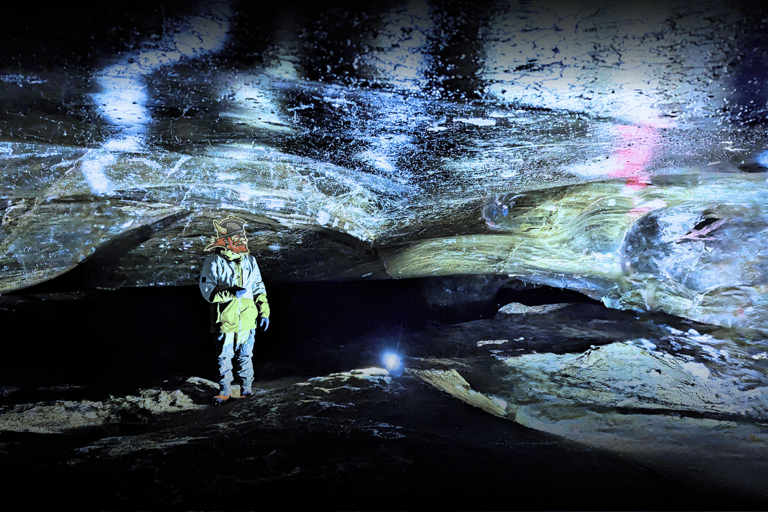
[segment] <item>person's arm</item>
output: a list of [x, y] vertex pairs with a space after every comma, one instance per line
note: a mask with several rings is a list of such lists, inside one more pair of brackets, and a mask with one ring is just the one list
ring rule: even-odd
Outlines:
[[217, 256], [212, 255], [206, 258], [203, 264], [199, 284], [200, 291], [205, 300], [212, 303], [230, 301], [234, 299], [237, 289], [229, 286], [220, 285], [216, 272], [216, 262]]
[[258, 309], [261, 320], [260, 325], [266, 331], [269, 325], [270, 307], [267, 298], [266, 289], [257, 263], [254, 257], [252, 261], [253, 265], [251, 278], [251, 289], [254, 299], [254, 301]]
[[267, 300], [266, 292], [264, 292], [255, 297], [255, 302], [258, 309], [261, 319], [260, 324], [266, 332], [269, 326], [270, 320], [269, 321], [270, 309], [269, 304]]

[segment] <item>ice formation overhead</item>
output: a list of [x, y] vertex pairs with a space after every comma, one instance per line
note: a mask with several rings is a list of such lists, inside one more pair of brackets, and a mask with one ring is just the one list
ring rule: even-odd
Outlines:
[[[381, 469], [408, 488], [390, 496], [392, 503], [420, 502], [431, 492], [456, 506], [447, 488], [464, 486], [467, 508], [519, 508], [518, 494], [541, 497], [554, 479], [574, 492], [557, 493], [556, 507], [609, 489], [625, 509], [649, 502], [675, 508], [727, 503], [723, 508], [765, 509], [768, 442], [767, 266], [762, 255], [768, 231], [766, 120], [768, 81], [767, 10], [738, 2], [495, 1], [491, 2], [405, 0], [370, 2], [290, 0], [283, 2], [91, 2], [87, 9], [16, 5], [0, 8], [0, 313], [14, 340], [44, 317], [33, 370], [25, 344], [4, 343], [2, 398], [30, 403], [0, 404], [3, 428], [23, 434], [0, 446], [0, 455], [27, 468], [15, 480], [61, 468], [48, 499], [80, 499], [70, 486], [109, 473], [122, 491], [107, 486], [89, 498], [140, 509], [229, 498], [221, 474], [248, 500], [305, 482], [323, 491], [301, 494], [315, 505], [351, 495], [350, 509], [370, 505], [370, 487], [382, 489]], [[216, 419], [204, 412], [152, 427], [144, 411], [161, 415], [211, 402], [198, 379], [169, 392], [165, 385], [114, 399], [113, 388], [201, 367], [209, 320], [181, 285], [196, 285], [212, 221], [230, 214], [248, 221], [248, 239], [283, 318], [263, 336], [270, 355], [260, 362], [261, 379], [303, 376]], [[251, 447], [232, 442], [219, 471], [187, 473], [202, 448], [219, 451], [235, 438], [224, 434], [247, 424]], [[538, 285], [573, 290], [611, 307], [589, 302], [536, 305]], [[24, 432], [79, 432], [80, 449], [57, 450]], [[82, 392], [64, 378], [110, 390], [108, 401], [69, 400]], [[592, 451], [622, 452], [622, 465], [586, 464]], [[401, 358], [391, 370], [347, 372], [377, 364], [393, 348]], [[599, 448], [551, 450], [552, 434]], [[78, 347], [60, 344], [61, 332], [77, 332]], [[481, 495], [502, 498], [502, 507], [486, 507]], [[168, 454], [148, 460], [143, 454], [158, 447]], [[55, 402], [37, 402], [33, 386]], [[54, 465], [35, 454], [56, 451]], [[479, 471], [455, 470], [469, 459]], [[477, 493], [511, 484], [510, 492]]]
[[82, 286], [113, 287], [193, 284], [206, 226], [223, 212], [233, 212], [251, 222], [251, 251], [260, 254], [268, 279], [295, 281], [395, 278], [457, 274], [496, 274], [577, 290], [616, 308], [665, 312], [721, 326], [765, 330], [764, 270], [759, 251], [765, 233], [762, 72], [766, 59], [755, 42], [762, 28], [760, 15], [711, 2], [696, 10], [681, 2], [607, 9], [607, 2], [539, 3], [470, 9], [409, 2], [362, 7], [333, 2], [279, 15], [221, 3], [112, 14], [113, 27], [81, 19], [83, 31], [106, 44], [94, 50], [82, 40], [49, 56], [30, 58], [31, 34], [12, 30], [2, 37], [19, 52], [0, 61], [0, 83], [5, 111], [0, 117], [3, 205], [0, 238], [0, 292], [23, 289], [80, 268]]

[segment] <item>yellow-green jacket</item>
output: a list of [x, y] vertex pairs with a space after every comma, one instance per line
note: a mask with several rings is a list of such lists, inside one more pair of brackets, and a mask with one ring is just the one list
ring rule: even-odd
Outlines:
[[[268, 318], [270, 311], [263, 280], [255, 257], [249, 254], [236, 254], [227, 250], [221, 250], [216, 254], [210, 255], [205, 259], [201, 273], [199, 285], [203, 297], [214, 306], [215, 310], [212, 315], [217, 331], [222, 333], [237, 332], [255, 329], [259, 317]], [[246, 290], [242, 297], [238, 298], [235, 293], [239, 287]]]

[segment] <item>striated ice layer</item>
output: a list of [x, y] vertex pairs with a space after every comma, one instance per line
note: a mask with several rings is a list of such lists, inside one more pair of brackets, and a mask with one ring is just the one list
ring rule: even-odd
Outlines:
[[[252, 244], [268, 279], [277, 281], [405, 278], [427, 276], [491, 274], [576, 290], [618, 308], [664, 312], [740, 330], [765, 330], [764, 269], [760, 256], [765, 232], [765, 65], [758, 46], [764, 21], [744, 9], [707, 0], [699, 10], [681, 1], [615, 11], [607, 0], [598, 0], [581, 6], [552, 8], [545, 3], [499, 5], [402, 3], [318, 6], [311, 10], [208, 3], [169, 6], [124, 16], [108, 5], [91, 17], [75, 17], [67, 29], [74, 37], [66, 52], [40, 53], [40, 40], [21, 34], [2, 34], [18, 51], [0, 58], [0, 293], [26, 288], [77, 269], [76, 286], [117, 287], [193, 284], [213, 219], [230, 213], [248, 220]], [[105, 35], [101, 17], [114, 26]]]
[[[380, 214], [380, 195], [389, 193], [386, 182], [357, 178], [346, 169], [264, 149], [223, 147], [206, 154], [191, 156], [167, 152], [145, 153], [114, 153], [104, 150], [90, 150], [49, 177], [40, 172], [37, 179], [45, 178], [49, 182], [46, 188], [29, 191], [35, 202], [15, 199], [14, 207], [6, 209], [4, 226], [8, 229], [0, 243], [3, 273], [0, 279], [0, 290], [9, 290], [36, 284], [67, 271], [95, 254], [108, 266], [117, 266], [119, 258], [134, 249], [144, 259], [156, 257], [158, 270], [162, 272], [162, 260], [174, 259], [175, 276], [167, 276], [170, 284], [180, 284], [179, 274], [189, 273], [187, 280], [193, 279], [195, 261], [199, 259], [213, 219], [225, 212], [236, 212], [250, 222], [253, 231], [266, 230], [276, 234], [272, 237], [262, 236], [258, 246], [281, 240], [280, 234], [297, 232], [328, 231], [339, 237], [370, 243], [388, 219]], [[146, 241], [156, 247], [141, 247]]]
[[612, 307], [642, 311], [661, 311], [711, 324], [746, 330], [768, 331], [768, 303], [765, 298], [768, 269], [759, 249], [768, 241], [768, 210], [764, 176], [747, 174], [712, 174], [708, 175], [656, 177], [652, 183], [641, 186], [616, 180], [497, 196], [486, 204], [481, 213], [490, 232], [420, 241], [387, 259], [387, 271], [396, 276], [505, 273], [530, 282], [577, 290]]

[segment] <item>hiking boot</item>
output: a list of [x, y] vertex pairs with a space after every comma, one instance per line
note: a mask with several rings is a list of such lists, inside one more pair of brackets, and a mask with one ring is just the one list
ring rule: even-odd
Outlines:
[[250, 387], [243, 387], [241, 393], [241, 397], [246, 397], [253, 396], [254, 394], [253, 389]]
[[221, 391], [221, 393], [213, 398], [213, 405], [216, 406], [222, 405], [230, 398], [231, 394], [230, 390], [226, 389]]

